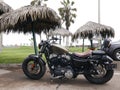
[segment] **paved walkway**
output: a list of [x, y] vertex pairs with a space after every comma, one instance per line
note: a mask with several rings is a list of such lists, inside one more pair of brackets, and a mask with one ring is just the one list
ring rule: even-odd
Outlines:
[[0, 90], [120, 90], [120, 71], [115, 71], [115, 73], [113, 77], [108, 83], [101, 85], [92, 84], [87, 81], [82, 75], [80, 75], [74, 80], [62, 80], [62, 81], [57, 79], [52, 81], [50, 80], [50, 76], [48, 72], [46, 72], [46, 73], [42, 79], [38, 80], [32, 80], [27, 78], [24, 74], [21, 69], [15, 69], [11, 71], [7, 70], [0, 69]]
[[12, 71], [1, 69], [0, 70], [0, 75], [10, 73]]

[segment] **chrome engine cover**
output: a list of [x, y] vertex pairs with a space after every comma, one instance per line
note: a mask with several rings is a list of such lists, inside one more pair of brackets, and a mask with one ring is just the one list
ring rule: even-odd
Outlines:
[[73, 71], [70, 69], [69, 69], [65, 72], [65, 76], [68, 80], [69, 79], [73, 78]]

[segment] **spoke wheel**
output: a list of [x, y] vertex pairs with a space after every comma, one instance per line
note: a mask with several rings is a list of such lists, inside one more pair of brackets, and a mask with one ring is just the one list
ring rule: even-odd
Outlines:
[[103, 84], [109, 81], [109, 79], [110, 81], [112, 77], [114, 72], [113, 70], [106, 70], [106, 68], [104, 68], [104, 65], [100, 65], [100, 63], [96, 68], [96, 70], [98, 74], [93, 74], [89, 73], [91, 74], [85, 73], [84, 74], [85, 78], [90, 82], [96, 84]]
[[31, 79], [37, 80], [41, 78], [45, 73], [46, 69], [46, 67], [43, 63], [38, 60], [36, 62], [35, 58], [31, 57], [29, 57], [25, 59], [22, 65], [22, 68], [25, 75]]
[[104, 67], [104, 66], [99, 65], [96, 67], [97, 71], [98, 74], [94, 75], [96, 74], [91, 75], [92, 77], [97, 78], [101, 78], [105, 76], [107, 71], [106, 70]]
[[37, 63], [33, 61], [32, 61], [28, 63], [27, 68], [29, 73], [33, 74], [37, 74], [41, 71], [41, 67], [40, 67], [39, 63]]

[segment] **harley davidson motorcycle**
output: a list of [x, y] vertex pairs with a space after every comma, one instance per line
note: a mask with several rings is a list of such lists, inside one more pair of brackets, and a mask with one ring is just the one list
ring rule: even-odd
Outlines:
[[[84, 76], [89, 82], [97, 84], [103, 84], [109, 81], [113, 76], [114, 72], [114, 68], [118, 67], [116, 66], [118, 65], [113, 63], [113, 59], [109, 57], [103, 49], [99, 50], [95, 50], [91, 52], [92, 51], [85, 53], [80, 54], [78, 53], [70, 53], [66, 48], [62, 47], [61, 46], [54, 43], [56, 41], [60, 39], [54, 37], [53, 38], [45, 41], [41, 41], [41, 42], [39, 45], [39, 50], [40, 48], [39, 55], [35, 55], [33, 54], [28, 56], [24, 61], [22, 65], [22, 68], [25, 75], [31, 79], [37, 80], [38, 79], [42, 78], [46, 71], [46, 65], [47, 65], [50, 71], [51, 77], [53, 79], [68, 79], [77, 78], [78, 75], [83, 74]], [[43, 60], [42, 57], [43, 53], [46, 59], [47, 60]], [[104, 49], [104, 44], [103, 47]]]

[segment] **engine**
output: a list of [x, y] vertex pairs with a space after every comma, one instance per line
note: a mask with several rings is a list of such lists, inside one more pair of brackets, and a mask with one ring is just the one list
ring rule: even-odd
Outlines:
[[56, 78], [64, 78], [71, 79], [74, 75], [74, 71], [70, 65], [70, 60], [71, 62], [70, 57], [69, 55], [59, 55], [53, 54], [55, 55], [51, 55], [50, 58], [51, 68], [53, 71], [53, 77]]

